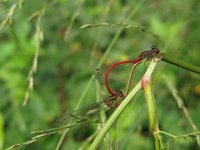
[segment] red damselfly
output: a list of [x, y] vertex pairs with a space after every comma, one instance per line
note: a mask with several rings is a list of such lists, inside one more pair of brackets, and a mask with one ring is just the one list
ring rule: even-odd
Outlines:
[[151, 50], [141, 52], [139, 56], [138, 57], [134, 59], [128, 60], [117, 62], [113, 64], [112, 63], [106, 72], [105, 75], [105, 84], [108, 92], [113, 96], [116, 94], [116, 91], [112, 89], [109, 83], [109, 76], [112, 70], [117, 67], [121, 65], [128, 64], [133, 64], [133, 67], [132, 72], [134, 71], [137, 66], [138, 65], [142, 62], [141, 61], [145, 59], [146, 58], [148, 59], [159, 54], [160, 50], [155, 46], [153, 46], [155, 45], [151, 46]]

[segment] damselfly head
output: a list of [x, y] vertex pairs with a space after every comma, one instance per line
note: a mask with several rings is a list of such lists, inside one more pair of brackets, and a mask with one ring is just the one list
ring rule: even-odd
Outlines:
[[159, 54], [160, 50], [154, 45], [152, 45], [151, 48], [151, 50], [155, 52], [157, 54]]

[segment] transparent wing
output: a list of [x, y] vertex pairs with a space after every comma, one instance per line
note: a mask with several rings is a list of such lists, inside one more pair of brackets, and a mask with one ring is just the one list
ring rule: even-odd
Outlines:
[[30, 132], [37, 135], [32, 139], [36, 139], [42, 137], [40, 136], [45, 136], [61, 131], [66, 129], [70, 129], [75, 127], [86, 126], [91, 124], [92, 123], [101, 123], [98, 113], [100, 111], [100, 107], [105, 106], [102, 101], [98, 103], [95, 103], [87, 107], [82, 108], [71, 112], [68, 112], [62, 115], [56, 119], [55, 128], [53, 128], [45, 130], [41, 130]]
[[103, 101], [102, 102], [96, 103], [93, 104], [87, 107], [82, 108], [71, 112], [68, 112], [62, 115], [58, 118], [56, 122], [56, 126], [61, 126], [66, 125], [72, 122], [87, 122], [95, 118], [95, 119], [98, 123], [99, 116], [98, 118], [98, 113], [100, 109], [100, 107], [104, 106]]

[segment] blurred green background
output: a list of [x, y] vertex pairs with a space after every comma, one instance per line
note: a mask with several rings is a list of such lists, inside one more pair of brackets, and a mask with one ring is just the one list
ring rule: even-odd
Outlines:
[[[74, 0], [42, 0], [21, 0], [16, 1], [10, 0], [0, 0], [0, 7], [0, 125], [0, 149], [4, 149], [14, 144], [25, 142], [33, 136], [30, 131], [52, 128], [55, 121], [62, 113], [74, 110], [81, 97], [83, 98], [79, 107], [84, 107], [96, 101], [97, 93], [100, 93], [100, 100], [109, 95], [106, 90], [104, 85], [100, 82], [100, 89], [93, 79], [91, 85], [87, 90], [88, 83], [97, 68], [107, 69], [112, 63], [126, 59], [135, 58], [141, 51], [150, 49], [151, 44], [155, 44], [159, 47], [161, 51], [181, 60], [198, 66], [200, 62], [199, 58], [200, 54], [200, 44], [199, 40], [200, 36], [200, 0], [170, 0], [166, 1], [156, 0], [149, 1], [145, 0], [121, 0], [117, 1], [111, 0]], [[182, 110], [178, 106], [169, 89], [167, 83], [171, 84], [176, 88], [196, 126], [200, 128], [200, 76], [183, 69], [161, 62], [156, 71], [153, 84], [155, 97], [157, 105], [160, 129], [176, 135], [186, 134], [193, 130]], [[109, 135], [110, 145], [114, 147], [117, 142], [119, 150], [138, 149], [136, 150], [154, 149], [154, 140], [152, 134], [148, 128], [148, 118], [146, 104], [142, 90], [135, 99], [136, 101], [129, 106], [126, 109], [119, 119], [117, 125], [110, 130]], [[86, 127], [78, 131], [72, 131], [66, 137], [60, 149], [78, 149], [82, 147], [87, 150], [89, 144], [84, 145], [87, 137], [96, 130], [94, 126]], [[55, 149], [61, 136], [62, 132], [39, 139], [34, 143], [18, 149], [37, 149], [48, 150]], [[111, 77], [114, 81], [112, 85], [124, 89], [127, 78], [126, 74], [131, 70], [127, 67], [122, 71], [117, 73], [113, 72]], [[183, 143], [170, 142], [169, 149], [198, 149], [197, 141], [194, 138], [191, 142]], [[105, 22], [114, 24], [123, 23], [133, 26], [121, 31], [122, 26], [118, 25], [114, 26], [103, 26], [79, 29], [86, 24], [98, 24]], [[144, 63], [138, 67], [134, 75], [132, 88], [140, 78], [142, 74], [146, 69]], [[27, 78], [30, 71], [32, 69], [31, 77], [33, 77], [34, 88], [32, 91], [28, 88], [31, 83]], [[23, 107], [24, 98], [28, 90], [29, 95], [27, 105]], [[37, 70], [35, 73], [32, 68], [34, 57], [37, 62]], [[99, 149], [108, 149], [104, 140]], [[120, 34], [112, 46], [112, 41], [120, 32]], [[104, 56], [101, 67], [97, 66]], [[77, 140], [76, 135], [83, 137]], [[110, 47], [110, 51], [105, 51]], [[85, 90], [86, 94], [82, 97]], [[130, 19], [126, 18], [131, 15]]]

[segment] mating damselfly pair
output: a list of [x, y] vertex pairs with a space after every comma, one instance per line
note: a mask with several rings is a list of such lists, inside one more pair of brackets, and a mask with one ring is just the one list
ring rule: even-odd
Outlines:
[[[152, 58], [155, 56], [159, 55], [160, 53], [159, 49], [154, 46], [152, 46], [150, 50], [144, 51], [139, 54], [137, 58], [118, 62], [111, 64], [104, 74], [105, 79], [104, 83], [108, 92], [110, 95], [102, 101], [91, 105], [87, 107], [83, 108], [70, 112], [68, 112], [62, 115], [57, 119], [55, 127], [49, 129], [43, 130], [41, 130], [30, 132], [36, 135], [32, 138], [32, 139], [20, 144], [15, 144], [9, 148], [13, 148], [29, 144], [37, 141], [39, 138], [63, 131], [63, 133], [68, 133], [65, 131], [68, 131], [76, 127], [84, 126], [89, 125], [93, 123], [100, 123], [100, 124], [104, 123], [100, 117], [100, 108], [107, 109], [111, 110], [117, 108], [128, 94], [133, 74], [135, 69], [142, 61], [142, 60]], [[132, 68], [129, 75], [125, 92], [124, 92], [120, 89], [117, 90], [111, 87], [109, 80], [110, 78], [110, 73], [117, 67], [127, 65], [125, 64], [129, 64], [133, 67]]]
[[[83, 108], [70, 112], [68, 112], [62, 115], [59, 118], [57, 122], [57, 126], [54, 128], [47, 130], [35, 131], [31, 133], [45, 134], [54, 133], [61, 130], [68, 129], [72, 128], [72, 127], [84, 125], [89, 124], [93, 122], [97, 123], [101, 123], [101, 119], [89, 119], [91, 118], [95, 118], [97, 113], [98, 111], [99, 113], [100, 108], [110, 109], [114, 109], [118, 107], [125, 97], [127, 96], [131, 81], [133, 73], [136, 67], [140, 64], [142, 60], [146, 59], [151, 58], [159, 54], [159, 52], [160, 52], [158, 48], [154, 46], [152, 46], [150, 50], [145, 51], [141, 52], [137, 58], [118, 62], [111, 64], [110, 66], [104, 74], [105, 80], [105, 85], [110, 96], [109, 96], [102, 101], [97, 103], [95, 103], [87, 107]], [[113, 90], [110, 85], [109, 82], [109, 76], [113, 69], [123, 65], [125, 65], [126, 64], [130, 64], [132, 65], [132, 69], [130, 73], [129, 78], [127, 83], [126, 92], [124, 93], [120, 90]]]

